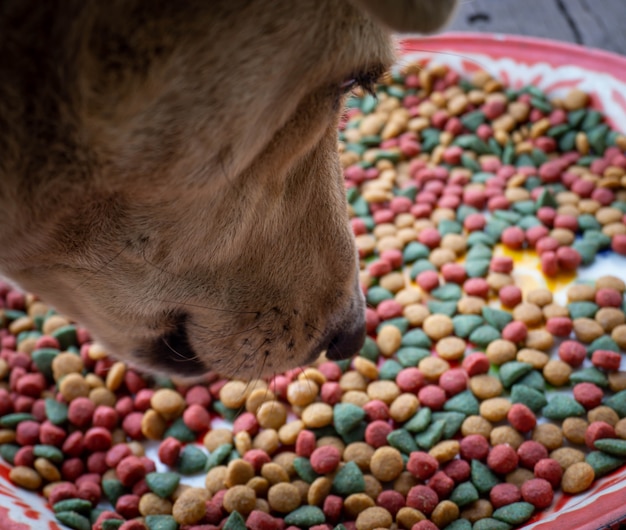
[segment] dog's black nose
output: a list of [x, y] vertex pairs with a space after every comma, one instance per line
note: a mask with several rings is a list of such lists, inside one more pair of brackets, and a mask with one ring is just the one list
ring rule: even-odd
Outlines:
[[331, 360], [340, 360], [349, 358], [359, 352], [363, 345], [365, 340], [366, 334], [365, 324], [359, 324], [351, 328], [341, 330], [331, 338], [326, 351], [326, 357]]

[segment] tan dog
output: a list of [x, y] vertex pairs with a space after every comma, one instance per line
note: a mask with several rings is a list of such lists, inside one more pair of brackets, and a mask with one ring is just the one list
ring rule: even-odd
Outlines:
[[331, 358], [345, 357], [360, 349], [364, 335], [364, 302], [357, 282], [357, 264], [336, 148], [336, 127], [345, 94], [356, 84], [371, 84], [393, 59], [387, 28], [421, 31], [435, 30], [447, 19], [455, 0], [194, 0], [178, 2], [153, 0], [2, 0], [0, 10], [0, 272], [86, 326], [116, 357], [150, 369], [195, 375], [211, 370], [238, 377], [254, 377], [310, 362], [325, 348]]

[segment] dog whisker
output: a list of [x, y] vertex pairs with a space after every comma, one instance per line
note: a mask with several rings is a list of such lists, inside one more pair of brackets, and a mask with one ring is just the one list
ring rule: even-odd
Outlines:
[[169, 343], [164, 337], [161, 337], [162, 342], [175, 354], [175, 357], [171, 359], [175, 362], [201, 361], [200, 357], [196, 354], [191, 357], [186, 356], [179, 352], [173, 347]]

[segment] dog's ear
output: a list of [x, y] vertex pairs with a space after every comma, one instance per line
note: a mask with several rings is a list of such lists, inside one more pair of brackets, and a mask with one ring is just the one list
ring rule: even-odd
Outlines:
[[353, 4], [361, 7], [377, 20], [394, 31], [428, 33], [438, 30], [450, 19], [458, 0], [351, 0]]

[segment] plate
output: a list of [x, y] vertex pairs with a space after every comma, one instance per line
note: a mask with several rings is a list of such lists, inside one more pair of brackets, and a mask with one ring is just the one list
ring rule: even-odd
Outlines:
[[[530, 84], [537, 86], [552, 96], [561, 97], [571, 88], [577, 87], [592, 95], [593, 106], [606, 114], [615, 128], [626, 132], [626, 58], [607, 52], [547, 40], [495, 34], [450, 33], [435, 37], [403, 40], [398, 42], [401, 55], [400, 62], [417, 60], [424, 63], [445, 64], [462, 73], [468, 74], [483, 69], [514, 88]], [[575, 496], [557, 494], [551, 507], [534, 517], [524, 528], [539, 530], [566, 528], [574, 530], [593, 530], [618, 526], [619, 519], [626, 519], [626, 466], [619, 470], [595, 482], [593, 487], [583, 494]], [[9, 467], [0, 459], [0, 530], [61, 530], [66, 527], [56, 522], [49, 506], [42, 496], [14, 487], [8, 479]], [[592, 279], [604, 274], [613, 274], [626, 280], [626, 258], [609, 254], [600, 257], [594, 265], [582, 270], [579, 277]], [[150, 444], [147, 454], [156, 455], [156, 444]], [[187, 483], [202, 483], [196, 478], [182, 480]], [[164, 467], [157, 462], [158, 471]]]

